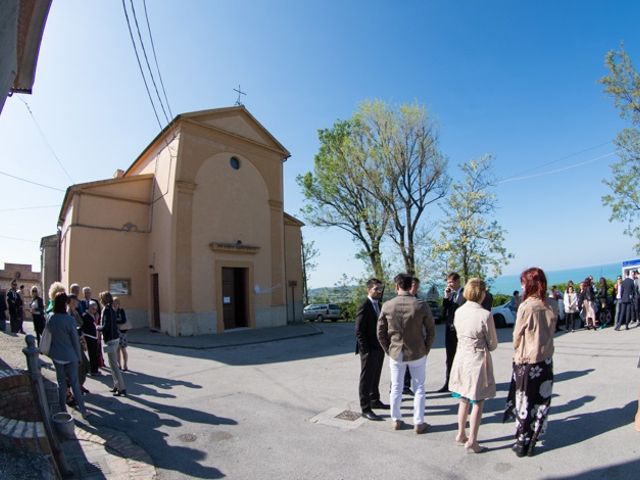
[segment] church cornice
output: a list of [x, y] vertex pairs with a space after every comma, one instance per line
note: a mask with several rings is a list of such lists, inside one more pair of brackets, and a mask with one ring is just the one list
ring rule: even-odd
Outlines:
[[243, 244], [240, 242], [233, 243], [219, 242], [212, 242], [208, 245], [212, 251], [219, 253], [229, 253], [252, 254], [257, 254], [260, 250], [261, 247], [257, 246], [247, 245]]

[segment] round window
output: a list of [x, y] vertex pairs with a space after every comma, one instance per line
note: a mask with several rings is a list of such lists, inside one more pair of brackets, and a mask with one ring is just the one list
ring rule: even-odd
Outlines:
[[236, 157], [235, 156], [230, 158], [230, 165], [233, 169], [238, 170], [240, 167], [240, 160]]

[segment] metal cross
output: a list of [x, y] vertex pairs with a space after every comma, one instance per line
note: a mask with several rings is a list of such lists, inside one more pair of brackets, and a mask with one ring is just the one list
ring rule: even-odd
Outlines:
[[246, 93], [241, 91], [241, 88], [239, 84], [238, 89], [233, 88], [235, 89], [232, 90], [238, 93], [238, 97], [235, 103], [235, 105], [239, 105], [237, 106], [243, 105], [241, 98], [242, 95], [247, 95]]

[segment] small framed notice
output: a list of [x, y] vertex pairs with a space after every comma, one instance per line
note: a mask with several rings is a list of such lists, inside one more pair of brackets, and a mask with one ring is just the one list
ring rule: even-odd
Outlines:
[[117, 278], [119, 279], [109, 279], [109, 285], [108, 289], [111, 294], [115, 296], [120, 296], [131, 295], [131, 280], [129, 279]]
[[231, 304], [231, 297], [227, 296], [223, 297], [223, 304]]

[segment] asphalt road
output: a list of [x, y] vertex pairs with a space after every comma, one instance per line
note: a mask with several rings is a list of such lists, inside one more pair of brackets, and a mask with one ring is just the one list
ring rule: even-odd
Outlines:
[[[501, 422], [511, 369], [511, 329], [498, 330], [501, 342], [493, 357], [499, 396], [486, 402], [479, 442], [490, 449], [478, 455], [468, 454], [454, 444], [457, 404], [449, 395], [434, 393], [444, 382], [443, 326], [438, 326], [436, 343], [428, 359], [426, 419], [433, 426], [427, 434], [419, 436], [409, 429], [393, 432], [386, 411], [384, 422], [335, 420], [334, 415], [345, 410], [359, 411], [357, 389], [360, 362], [354, 354], [353, 324], [319, 324], [324, 334], [259, 344], [206, 350], [145, 345], [130, 345], [129, 371], [126, 375], [129, 398], [115, 400], [108, 394], [106, 377], [86, 381], [92, 393], [85, 401], [96, 415], [91, 424], [124, 431], [150, 454], [158, 469], [160, 479], [210, 478], [253, 479], [386, 479], [392, 478], [501, 479], [602, 479], [640, 479], [640, 435], [633, 426], [640, 384], [638, 364], [640, 328], [617, 332], [611, 329], [560, 334], [556, 339], [554, 395], [546, 438], [534, 457], [518, 459], [509, 448], [513, 441], [514, 424]], [[386, 359], [381, 384], [385, 391], [389, 382], [388, 363]], [[411, 420], [411, 402], [408, 396], [403, 407], [407, 422]]]

